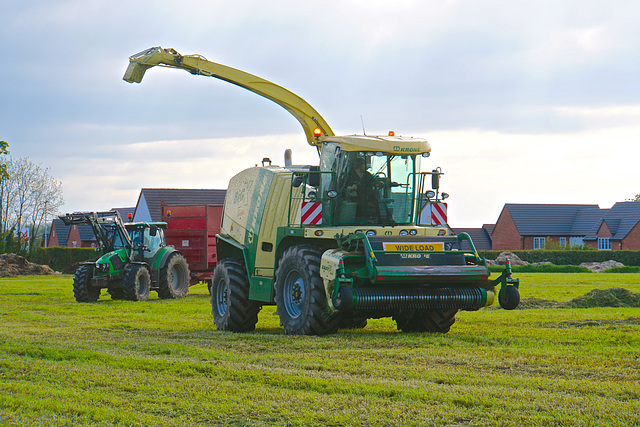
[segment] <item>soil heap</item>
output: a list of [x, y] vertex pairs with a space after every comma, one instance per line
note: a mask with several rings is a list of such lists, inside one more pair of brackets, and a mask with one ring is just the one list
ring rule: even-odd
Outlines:
[[46, 265], [40, 265], [29, 262], [25, 258], [15, 254], [0, 254], [0, 277], [15, 277], [23, 275], [47, 275], [56, 273], [48, 266]]

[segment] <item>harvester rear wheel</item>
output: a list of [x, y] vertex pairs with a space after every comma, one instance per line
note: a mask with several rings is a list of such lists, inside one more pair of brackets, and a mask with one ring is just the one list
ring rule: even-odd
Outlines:
[[143, 265], [134, 265], [127, 266], [123, 279], [123, 295], [125, 300], [132, 301], [143, 301], [147, 300], [149, 296], [151, 280], [149, 272]]
[[249, 300], [249, 283], [244, 266], [237, 259], [227, 258], [218, 263], [214, 271], [210, 292], [211, 296], [212, 313], [217, 330], [240, 332], [253, 331], [258, 320], [258, 313], [261, 309], [260, 304]]
[[77, 302], [96, 302], [100, 295], [102, 289], [91, 287], [91, 279], [93, 275], [93, 267], [89, 265], [82, 265], [75, 271], [73, 282], [73, 290], [75, 298]]
[[334, 333], [338, 330], [342, 316], [338, 313], [329, 313], [323, 282], [320, 276], [321, 250], [311, 245], [298, 245], [285, 250], [276, 272], [276, 285], [275, 283], [277, 313], [286, 334], [293, 335], [322, 335]]
[[185, 297], [189, 289], [190, 273], [188, 265], [184, 256], [179, 253], [173, 253], [169, 258], [160, 272], [159, 287], [157, 291], [159, 297], [163, 299], [172, 299]]
[[448, 332], [455, 321], [455, 316], [458, 310], [456, 309], [446, 309], [442, 310], [416, 310], [404, 311], [392, 317], [396, 322], [398, 329], [404, 332], [427, 332], [444, 333]]

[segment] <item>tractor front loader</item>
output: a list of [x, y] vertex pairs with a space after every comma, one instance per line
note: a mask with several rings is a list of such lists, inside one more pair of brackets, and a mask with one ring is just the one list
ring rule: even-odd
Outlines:
[[98, 300], [102, 289], [106, 289], [113, 299], [122, 299], [132, 301], [141, 301], [147, 299], [151, 290], [157, 291], [159, 298], [182, 298], [188, 293], [190, 273], [184, 255], [171, 246], [166, 245], [164, 234], [167, 224], [163, 222], [149, 222], [123, 223], [117, 211], [107, 212], [78, 212], [59, 216], [66, 225], [90, 224], [96, 238], [97, 248], [102, 254], [96, 262], [82, 262], [74, 275], [73, 286], [75, 299], [79, 302], [94, 302]]
[[262, 165], [241, 171], [230, 180], [225, 201], [221, 230], [217, 238], [218, 263], [213, 274], [211, 293], [212, 314], [217, 329], [241, 332], [254, 330], [262, 305], [274, 305], [286, 334], [320, 335], [332, 333], [341, 328], [365, 326], [367, 318], [392, 317], [401, 331], [448, 332], [459, 310], [475, 310], [493, 304], [498, 285], [498, 300], [504, 309], [514, 309], [519, 303], [518, 279], [512, 279], [509, 266], [497, 279], [491, 279], [489, 269], [467, 234], [454, 235], [446, 223], [434, 221], [425, 211], [441, 205], [448, 195], [440, 191], [441, 169], [421, 172], [421, 162], [430, 156], [431, 148], [428, 140], [394, 135], [360, 135], [336, 136], [324, 118], [301, 97], [269, 81], [242, 71], [209, 61], [200, 55], [182, 55], [173, 49], [154, 47], [132, 56], [124, 77], [125, 81], [139, 83], [149, 68], [160, 66], [185, 70], [192, 74], [212, 77], [232, 83], [273, 101], [291, 113], [302, 126], [308, 143], [317, 149], [320, 156], [319, 165], [293, 165], [286, 154], [284, 167], [273, 165], [265, 158]]

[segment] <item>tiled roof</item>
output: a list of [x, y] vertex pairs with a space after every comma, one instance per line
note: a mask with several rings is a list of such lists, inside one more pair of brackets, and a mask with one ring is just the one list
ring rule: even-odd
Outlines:
[[[134, 216], [136, 221], [141, 220], [144, 209], [148, 209], [151, 221], [161, 221], [161, 202], [163, 201], [169, 205], [190, 205], [223, 204], [226, 193], [226, 190], [216, 189], [179, 189], [157, 188], [142, 188]], [[147, 206], [140, 206], [143, 201]]]
[[[465, 232], [470, 236], [476, 249], [480, 251], [481, 250], [491, 250], [492, 248], [491, 240], [485, 228], [456, 228], [452, 229], [455, 234], [459, 234]], [[465, 247], [462, 248], [469, 250], [469, 249], [465, 242]]]
[[53, 227], [55, 228], [56, 234], [57, 239], [59, 246], [66, 246], [69, 233], [70, 229], [70, 226], [65, 225], [61, 219], [53, 219]]
[[505, 204], [521, 236], [530, 235], [544, 236], [563, 235], [584, 235], [589, 228], [594, 223], [589, 224], [591, 218], [596, 220], [601, 211], [598, 205], [586, 205], [578, 204], [574, 205], [566, 204]]
[[618, 202], [611, 208], [605, 211], [602, 219], [592, 224], [591, 229], [586, 233], [585, 240], [595, 240], [599, 229], [604, 221], [607, 225], [612, 234], [611, 240], [623, 240], [627, 235], [640, 221], [640, 202]]

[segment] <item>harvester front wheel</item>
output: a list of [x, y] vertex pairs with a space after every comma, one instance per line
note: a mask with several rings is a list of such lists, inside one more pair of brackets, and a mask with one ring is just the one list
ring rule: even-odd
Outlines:
[[148, 299], [150, 291], [151, 278], [148, 269], [141, 265], [130, 265], [125, 272], [123, 279], [123, 295], [125, 300], [132, 301], [144, 301]]
[[190, 273], [187, 261], [180, 253], [175, 253], [170, 256], [165, 265], [160, 272], [160, 276], [159, 287], [157, 291], [159, 297], [163, 299], [172, 299], [185, 297], [189, 289]]
[[219, 262], [215, 268], [210, 289], [212, 312], [217, 330], [240, 332], [246, 332], [253, 331], [258, 320], [258, 313], [262, 307], [257, 303], [249, 300], [249, 283], [244, 266], [234, 258], [226, 258]]
[[455, 316], [458, 310], [456, 309], [446, 309], [442, 310], [410, 310], [401, 312], [393, 317], [396, 322], [398, 329], [404, 332], [421, 332], [444, 333], [448, 332], [455, 321]]
[[340, 313], [330, 313], [327, 306], [327, 302], [323, 282], [320, 276], [320, 267], [321, 253], [319, 249], [310, 245], [298, 245], [285, 250], [276, 272], [276, 310], [286, 334], [295, 335], [321, 335], [335, 333], [340, 325], [341, 317]]
[[96, 302], [100, 295], [101, 289], [92, 287], [91, 284], [91, 279], [93, 275], [93, 267], [89, 265], [82, 265], [75, 271], [73, 282], [73, 290], [75, 298], [77, 302]]

